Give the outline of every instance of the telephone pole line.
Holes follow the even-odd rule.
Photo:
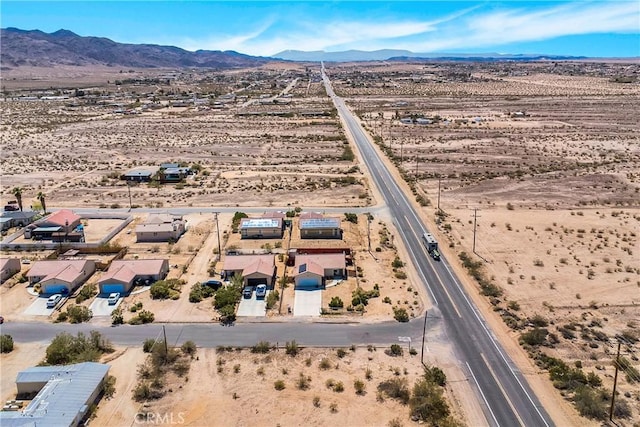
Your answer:
[[[617,385],[617,381],[620,362],[620,356],[621,342],[618,338],[617,354],[616,356],[615,367],[614,382],[610,407],[609,416],[610,421],[613,421],[613,417],[615,398]]]
[[[474,218],[473,237],[473,247],[472,251],[475,255],[476,251],[476,241],[477,221],[477,208],[474,208]]]
[[[220,212],[214,212],[215,217],[217,234],[218,252],[218,260],[222,259],[221,258],[221,251],[220,232],[218,218]]]
[[[441,178],[439,174],[438,177],[438,186],[437,205],[437,209],[439,213],[441,211],[440,206],[441,188]]]

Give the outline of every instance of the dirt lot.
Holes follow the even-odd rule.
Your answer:
[[[112,399],[101,403],[92,424],[99,426],[128,425],[138,413],[143,411],[182,420],[188,426],[221,425],[297,425],[301,423],[317,426],[335,422],[344,422],[350,425],[385,425],[394,418],[401,420],[402,425],[410,425],[408,408],[390,398],[379,401],[376,388],[381,381],[398,376],[407,379],[411,385],[422,371],[418,356],[409,356],[405,346],[404,357],[389,357],[382,348],[375,349],[359,348],[353,352],[347,348],[344,358],[338,358],[336,349],[305,349],[296,358],[286,355],[283,349],[266,355],[253,354],[247,350],[218,353],[215,349],[198,349],[198,359],[193,361],[187,377],[170,381],[172,391],[158,401],[152,401],[145,407],[131,399],[131,393],[136,381],[136,370],[130,366],[142,363],[146,355],[139,349],[129,348],[119,357],[111,361],[111,373],[117,378],[115,395]],[[296,385],[301,373],[311,378],[308,390],[299,390]],[[329,378],[344,385],[344,392],[333,391],[325,386]],[[357,395],[354,390],[354,381],[359,379],[365,383],[365,395]],[[285,383],[285,390],[276,391],[273,384],[280,379]],[[459,405],[453,404],[452,409],[458,419],[462,419]],[[328,359],[330,367],[322,370],[319,365],[323,358]],[[447,399],[455,398],[447,386]],[[365,378],[367,368],[371,371],[371,380]],[[317,407],[313,402],[315,396],[320,401]],[[335,412],[330,409],[332,404],[336,405]],[[208,378],[197,382],[196,378]]]
[[[30,367],[35,366],[43,360],[45,355],[45,351],[48,343],[23,343],[19,344],[14,344],[14,350],[10,353],[0,353],[0,399],[4,402],[15,398],[17,392],[15,382],[18,372]]]

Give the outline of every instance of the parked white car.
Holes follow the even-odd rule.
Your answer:
[[[116,305],[120,297],[120,293],[110,293],[107,300],[108,301],[108,305]]]
[[[49,308],[55,308],[62,298],[62,295],[60,294],[53,294],[55,295],[51,295],[47,300],[46,307]]]

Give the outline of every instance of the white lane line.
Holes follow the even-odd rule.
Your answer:
[[[494,347],[498,352],[514,378],[542,421],[546,427],[549,427],[549,425],[530,395],[518,377],[492,335],[486,326],[483,320],[475,309],[475,307],[467,297],[466,293],[461,289],[460,285],[445,262],[444,265],[454,283],[455,283],[466,302],[467,302],[482,328],[489,338]]]
[[[502,394],[516,416],[521,426],[526,426],[526,425],[520,416],[504,388],[498,380],[497,376],[496,376],[494,371],[491,367],[491,365],[482,352],[480,354],[489,371],[491,375],[494,379],[500,390]]]
[[[478,389],[483,400],[495,423],[495,425],[499,426],[499,424],[482,390],[482,389],[479,384],[476,377],[473,372],[468,362],[465,362],[470,373]]]

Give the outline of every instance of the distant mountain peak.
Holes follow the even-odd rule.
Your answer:
[[[4,68],[25,66],[48,67],[59,65],[83,66],[94,65],[148,68],[167,67],[171,68],[192,67],[215,68],[223,69],[259,66],[271,59],[255,57],[234,52],[226,52],[202,50],[191,52],[177,47],[148,44],[131,44],[119,43],[103,37],[88,37],[80,36],[70,30],[62,29],[49,34],[38,30],[23,30],[16,28],[0,29],[0,65]]]

